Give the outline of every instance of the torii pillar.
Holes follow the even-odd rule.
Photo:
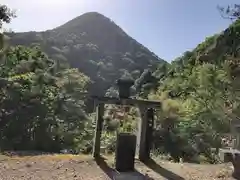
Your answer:
[[[154,112],[153,108],[148,108],[143,106],[139,106],[139,108],[141,115],[141,119],[139,123],[138,121],[138,129],[137,140],[136,153],[138,154],[139,158],[139,160],[143,162],[148,160],[150,157],[150,153],[152,142],[152,134],[154,122]]]

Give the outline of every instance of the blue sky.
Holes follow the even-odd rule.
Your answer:
[[[204,40],[206,36],[210,36],[223,30],[232,22],[230,20],[222,19],[219,14],[216,8],[218,4],[223,6],[230,4],[239,3],[239,0],[167,0],[2,0],[2,4],[6,4],[10,7],[16,9],[18,17],[12,21],[10,25],[4,27],[11,28],[15,31],[29,31],[33,30],[37,31],[50,29],[60,25],[86,12],[96,11],[110,18],[131,36],[162,58],[168,61],[170,61],[181,55],[185,51],[193,49],[198,44]]]

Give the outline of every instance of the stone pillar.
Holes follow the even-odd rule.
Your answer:
[[[100,104],[98,104],[96,108],[96,123],[94,139],[93,142],[94,140],[93,149],[93,157],[95,157],[95,158],[100,156],[100,142],[102,130],[103,123],[104,109],[104,104],[102,103]]]
[[[117,171],[122,172],[134,171],[135,150],[136,148],[136,135],[135,135],[128,133],[121,133],[117,135],[116,152],[115,158],[116,158],[115,164],[116,168]]]
[[[146,145],[148,144],[146,143],[147,137],[146,135],[147,131],[147,126],[148,122],[147,115],[147,111],[146,107],[142,106],[139,106],[140,114],[141,114],[141,118],[139,122],[138,121],[138,126],[137,143],[136,150],[140,161],[146,161],[148,158]]]

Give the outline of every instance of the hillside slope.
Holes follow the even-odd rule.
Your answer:
[[[122,76],[130,76],[134,79],[138,78],[146,68],[155,69],[159,65],[166,62],[159,58],[142,45],[128,35],[110,19],[96,12],[91,12],[82,15],[56,28],[42,32],[28,32],[7,34],[11,39],[10,41],[12,45],[23,45],[40,44],[44,51],[52,58],[63,61],[68,61],[72,67],[80,68],[79,70],[89,76],[94,83],[90,88],[90,92],[94,94],[104,94],[107,89],[112,85],[114,81]]]
[[[173,64],[177,64],[181,66],[184,66],[188,64],[193,65],[205,63],[220,64],[227,59],[228,59],[228,56],[240,57],[240,20],[237,20],[232,24],[225,30],[220,33],[214,35],[206,38],[203,42],[198,45],[193,51],[189,51],[185,52],[183,56],[176,59],[173,63]]]

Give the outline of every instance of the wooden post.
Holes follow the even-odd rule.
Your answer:
[[[149,108],[147,111],[147,125],[146,140],[146,156],[149,160],[150,158],[150,153],[152,145],[153,135],[154,118],[154,110],[153,108]]]
[[[95,132],[93,148],[93,157],[95,158],[100,156],[100,142],[102,130],[103,122],[104,109],[104,105],[105,104],[101,103],[97,105],[96,110],[96,123]]]
[[[240,133],[238,131],[236,134],[236,149],[239,150],[240,150]]]
[[[232,132],[234,135],[234,136],[236,139],[234,143],[234,147],[232,148],[239,150],[240,150],[240,128],[239,124],[235,124],[232,129],[233,129]]]
[[[147,158],[146,145],[146,140],[147,124],[148,120],[147,119],[147,114],[146,107],[142,106],[139,106],[140,114],[141,114],[141,118],[139,122],[138,123],[138,128],[137,143],[136,150],[138,154],[139,158],[139,160],[144,162],[145,161],[146,161],[148,157]]]

